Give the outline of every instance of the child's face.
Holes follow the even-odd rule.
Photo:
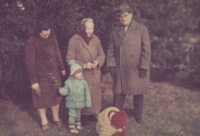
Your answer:
[[[78,79],[80,79],[82,76],[82,71],[79,72],[78,71],[75,75],[75,78]]]

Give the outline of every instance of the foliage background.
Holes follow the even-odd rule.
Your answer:
[[[0,0],[0,63],[3,68],[3,73],[4,83],[8,91],[7,92],[14,97],[20,97],[27,96],[30,88],[25,65],[25,56],[24,52],[25,42],[34,30],[37,14],[43,12],[48,16],[54,25],[54,29],[56,34],[64,61],[67,48],[68,41],[76,31],[76,28],[80,20],[86,17],[90,17],[94,19],[95,23],[95,33],[100,39],[105,52],[106,52],[107,48],[109,33],[114,26],[118,25],[118,21],[114,14],[116,7],[122,3],[127,2],[134,10],[134,19],[139,22],[145,24],[149,30],[152,44],[152,52],[151,77],[153,81],[170,81],[174,83],[181,83],[190,87],[199,87],[200,75],[200,47],[199,36],[200,24],[199,22],[200,4],[198,0]],[[105,66],[104,66],[101,71],[106,74]]]

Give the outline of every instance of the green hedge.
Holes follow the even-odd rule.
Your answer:
[[[200,44],[198,41],[199,29],[200,31],[199,25],[200,15],[199,17],[200,9],[200,4],[198,0],[152,0],[151,2],[148,0],[143,0],[140,8],[141,17],[146,19],[146,25],[149,29],[151,38],[152,46],[152,79],[161,80],[161,81],[165,80],[174,82],[179,81],[186,85],[185,82],[195,87],[200,87],[199,82],[200,78],[197,78],[200,76],[199,73],[193,74],[199,70],[193,68],[193,60],[196,56],[198,58],[200,54],[195,53],[193,56],[194,52],[199,52],[199,48],[197,48]],[[199,63],[196,62],[196,67],[199,67]],[[192,38],[196,40],[191,41]]]
[[[26,95],[29,89],[30,89],[25,65],[24,46],[25,42],[33,31],[35,26],[36,16],[38,13],[43,12],[51,19],[54,25],[54,29],[56,34],[64,61],[67,48],[68,41],[76,31],[76,28],[80,20],[86,17],[90,17],[94,19],[95,23],[95,33],[100,39],[105,52],[106,52],[108,44],[109,33],[113,28],[114,26],[118,25],[118,20],[114,15],[114,11],[119,4],[126,2],[134,9],[134,19],[141,23],[144,23],[148,28],[150,33],[152,45],[152,79],[163,79],[163,74],[166,79],[174,79],[180,77],[185,80],[193,78],[192,84],[197,85],[199,81],[199,67],[198,61],[191,61],[191,58],[199,58],[200,54],[198,53],[200,50],[198,47],[199,43],[197,41],[194,45],[188,44],[187,32],[199,31],[199,19],[200,5],[198,0],[120,0],[50,0],[46,1],[42,0],[21,0],[17,1],[9,0],[0,0],[0,64],[3,66],[4,84],[8,86],[11,94],[22,94],[18,96]],[[103,73],[107,72],[104,67],[102,69]],[[195,56],[192,54],[195,52]],[[190,48],[191,46],[195,48]]]

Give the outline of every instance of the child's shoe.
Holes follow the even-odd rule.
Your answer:
[[[84,130],[83,129],[82,125],[78,125],[77,124],[76,129],[80,130]]]
[[[78,132],[80,131],[75,128],[70,128],[70,133],[80,133]]]

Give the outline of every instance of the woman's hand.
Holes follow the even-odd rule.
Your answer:
[[[92,68],[96,68],[98,65],[99,64],[98,61],[94,61],[93,65],[92,63]]]
[[[41,91],[39,87],[39,84],[37,83],[31,85],[32,90],[34,90],[36,95],[40,97],[41,95]]]
[[[83,69],[91,69],[93,64],[90,62],[86,63],[83,67]]]
[[[64,70],[62,70],[61,73],[63,76],[66,75],[66,71]]]

